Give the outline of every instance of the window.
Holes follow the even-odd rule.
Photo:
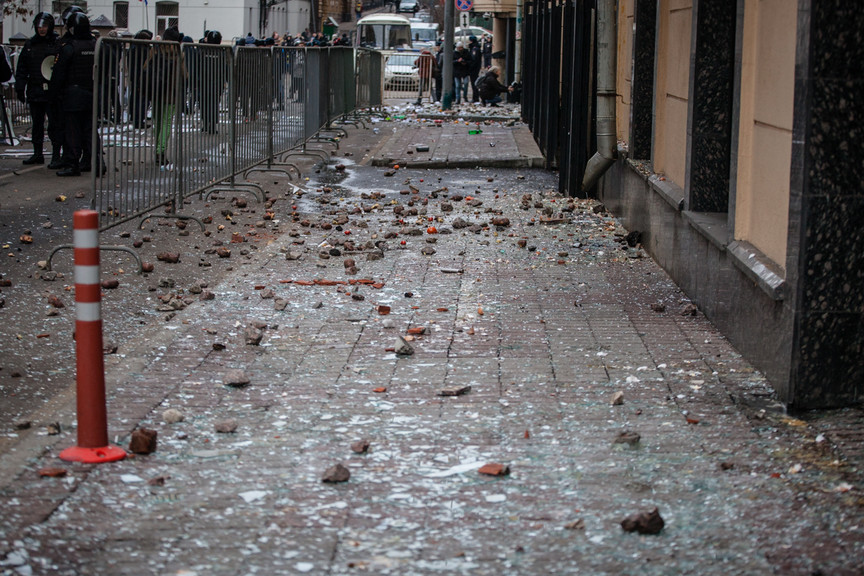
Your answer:
[[[179,26],[179,4],[176,2],[156,2],[156,34],[160,36],[163,35],[166,29],[172,26]]]
[[[129,2],[114,2],[114,14],[113,21],[116,27],[121,28],[128,29]]]

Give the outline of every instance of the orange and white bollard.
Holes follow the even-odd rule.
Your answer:
[[[76,346],[78,445],[63,450],[60,455],[61,460],[73,462],[96,463],[117,461],[127,457],[124,449],[108,444],[101,310],[100,259],[98,221],[98,212],[91,210],[82,210],[74,212],[74,261],[76,328]]]

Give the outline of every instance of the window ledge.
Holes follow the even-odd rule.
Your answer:
[[[787,286],[782,272],[770,258],[746,241],[734,241],[728,245],[727,250],[734,265],[753,281],[775,301],[781,301],[786,298]]]
[[[723,251],[727,249],[728,227],[728,215],[725,213],[708,213],[687,211],[683,211],[682,216],[688,223],[719,250]]]

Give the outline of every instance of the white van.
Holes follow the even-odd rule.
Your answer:
[[[436,23],[429,23],[411,22],[411,29],[412,43],[415,49],[432,49],[435,45],[437,39],[439,35],[439,25]]]
[[[411,25],[408,19],[402,16],[391,14],[374,14],[361,18],[357,23],[356,46],[382,50],[399,50],[412,49]]]

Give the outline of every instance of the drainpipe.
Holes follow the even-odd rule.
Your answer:
[[[594,187],[605,172],[614,164],[617,157],[616,94],[617,51],[616,0],[599,0],[597,12],[597,102],[596,135],[597,152],[587,163],[581,187],[581,192],[586,193]]]

